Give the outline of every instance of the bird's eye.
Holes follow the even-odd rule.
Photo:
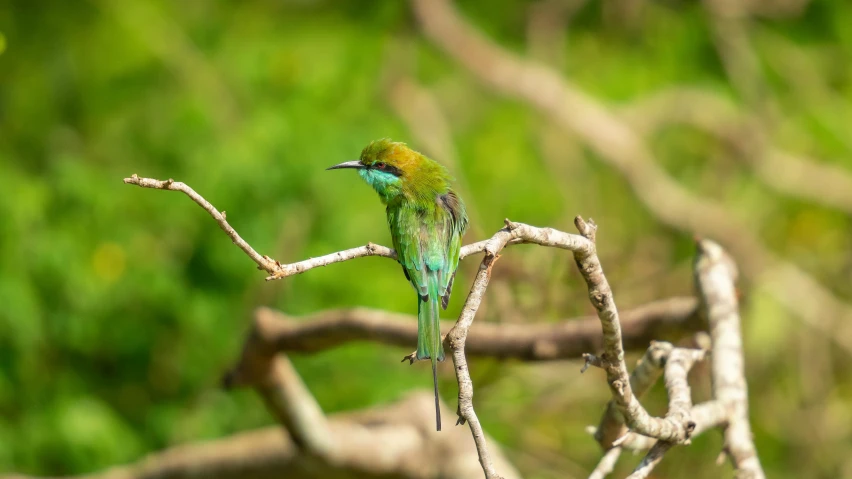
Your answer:
[[[386,168],[386,164],[382,162],[378,162],[374,164],[374,167],[380,170],[384,170]]]

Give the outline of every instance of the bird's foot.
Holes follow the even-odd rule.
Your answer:
[[[401,362],[406,362],[404,361],[408,360],[410,365],[411,365],[416,361],[417,361],[416,355],[416,351],[413,352],[407,355],[402,358]]]

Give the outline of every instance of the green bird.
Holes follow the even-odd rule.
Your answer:
[[[387,220],[397,258],[407,278],[418,294],[418,337],[416,355],[417,360],[431,359],[435,393],[436,423],[437,431],[442,430],[438,401],[437,362],[444,359],[439,317],[440,307],[447,308],[459,257],[462,237],[467,229],[468,219],[463,201],[450,187],[451,178],[445,167],[402,143],[383,138],[372,142],[362,151],[359,160],[341,163],[328,169],[352,168],[357,169],[361,177],[376,190],[386,207]]]

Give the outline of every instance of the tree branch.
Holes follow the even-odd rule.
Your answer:
[[[158,180],[150,178],[141,178],[134,174],[129,178],[124,178],[124,183],[131,184],[146,188],[161,189],[182,192],[204,209],[216,220],[222,230],[231,238],[232,242],[247,254],[260,268],[269,272],[275,271],[276,262],[265,256],[260,255],[245,241],[239,235],[227,221],[225,212],[220,212],[209,202],[187,185],[181,182],[177,182],[172,179],[164,180]]]
[[[695,267],[696,283],[701,294],[709,323],[713,345],[712,364],[712,384],[714,398],[728,408],[728,422],[725,432],[726,449],[738,473],[738,477],[753,478],[765,478],[753,441],[748,416],[748,402],[737,295],[734,284],[737,272],[732,260],[718,244],[708,240],[701,240],[698,244],[698,254]]]
[[[589,476],[589,479],[603,479],[614,470],[614,468],[622,452],[622,448],[618,447],[614,447],[607,451],[601,459],[598,464]]]
[[[263,324],[254,328],[266,336],[265,341],[277,351],[311,353],[321,351],[354,341],[371,341],[408,348],[416,341],[417,331],[416,317],[409,315],[365,308],[328,310],[300,317],[294,317],[266,308],[258,308],[254,315],[254,322]],[[562,359],[577,359],[585,351],[599,351],[602,347],[599,319],[595,316],[585,316],[548,324],[499,324],[475,322],[471,327],[467,337],[465,351],[467,355],[503,359],[517,359],[527,361],[546,361]],[[691,297],[673,297],[652,302],[622,313],[621,318],[624,345],[626,349],[640,349],[655,339],[674,340],[704,328],[704,320],[698,313],[698,301]],[[442,331],[445,336],[455,323],[442,320]]]
[[[684,433],[687,439],[685,443],[689,444],[689,439],[696,426],[695,422],[691,418],[692,401],[690,388],[687,381],[687,375],[694,363],[703,359],[705,352],[701,350],[691,350],[679,348],[675,348],[669,354],[665,367],[665,381],[669,399],[669,407],[666,417],[676,422],[684,429]],[[646,479],[652,470],[662,459],[665,453],[676,444],[671,441],[661,441],[656,442],[628,479]]]
[[[466,22],[448,0],[412,0],[412,6],[426,36],[485,84],[506,95],[519,98],[548,116],[563,129],[575,134],[585,142],[598,158],[612,168],[628,182],[636,195],[660,221],[677,229],[725,241],[743,264],[744,271],[754,279],[763,283],[771,295],[810,326],[835,342],[848,353],[852,353],[852,308],[805,272],[770,251],[748,225],[739,220],[719,202],[694,195],[674,180],[655,160],[653,153],[637,133],[613,113],[551,69],[537,63],[523,59],[493,43]]]
[[[604,352],[600,358],[615,405],[624,418],[628,427],[637,433],[663,440],[679,442],[687,441],[688,437],[681,425],[671,419],[652,417],[639,402],[633,391],[625,362],[619,317],[611,289],[604,275],[593,246],[591,250],[574,250],[575,260],[588,287],[590,300],[597,311],[603,329],[604,345]],[[587,223],[578,216],[574,221],[579,231],[594,245],[597,226],[592,222]]]
[[[665,360],[672,348],[671,344],[663,342],[653,342],[639,361],[630,378],[630,383],[637,398],[641,398],[656,382],[662,373]],[[605,451],[613,447],[613,442],[627,434],[624,424],[624,418],[613,399],[608,404],[604,414],[594,434],[596,440]]]
[[[657,441],[651,448],[647,454],[640,463],[628,477],[627,479],[643,479],[647,478],[653,469],[662,459],[665,453],[674,446],[674,443],[666,441]]]
[[[601,433],[623,428],[616,411],[633,431],[608,444],[615,447],[630,440],[635,447],[643,436],[659,439],[638,471],[650,470],[670,445],[687,442],[696,424],[691,419],[691,400],[685,374],[699,354],[654,342],[632,377],[628,378],[620,318],[613,295],[596,254],[596,225],[577,216],[575,224],[581,235],[573,235],[549,228],[538,228],[506,220],[506,226],[487,240],[463,247],[463,256],[480,252],[486,253],[458,320],[445,339],[452,351],[459,388],[458,424],[468,423],[473,436],[480,464],[488,479],[500,479],[486,445],[486,439],[473,407],[473,389],[465,354],[468,335],[500,251],[510,244],[529,243],[570,250],[588,287],[590,300],[595,308],[603,333],[603,353],[600,358],[587,356],[587,361],[604,368],[615,406],[602,420]],[[292,335],[268,311],[261,310],[256,316],[255,326],[244,345],[240,361],[224,379],[225,385],[250,385],[255,387],[272,413],[288,431],[299,449],[313,456],[330,460],[341,452],[319,407],[285,358],[274,357]],[[260,255],[240,237],[213,206],[183,183],[138,178],[136,174],[124,181],[144,187],[182,191],[212,215],[230,238],[274,279],[300,273],[315,267],[368,255],[395,257],[391,249],[371,245],[287,265]],[[666,382],[670,399],[669,412],[665,418],[651,417],[636,398],[655,381],[666,354],[670,359],[666,367]],[[728,416],[732,455],[743,453],[742,426]],[[378,338],[388,340],[413,339],[409,326],[406,330],[382,324]],[[722,405],[733,404],[744,418],[746,431],[748,427],[744,401],[734,402],[732,388],[716,388]],[[376,328],[363,320],[353,322],[371,335]],[[724,335],[714,333],[714,349]],[[717,323],[730,325],[730,319],[724,318]],[[740,356],[739,373],[742,378],[741,350],[737,349]],[[706,407],[707,412],[717,412],[718,407]],[[748,467],[748,457],[738,461]],[[742,393],[745,398],[743,378]]]
[[[267,256],[257,253],[236,231],[227,221],[224,211],[220,212],[210,203],[186,184],[172,180],[160,180],[149,178],[141,178],[134,174],[129,178],[125,178],[124,183],[131,184],[146,188],[170,190],[182,192],[204,209],[216,220],[222,230],[231,238],[233,243],[239,247],[257,264],[259,269],[266,271],[270,274],[265,280],[275,280],[302,273],[311,269],[353,259],[370,256],[377,256],[396,259],[396,253],[393,249],[372,243],[362,246],[341,251],[318,257],[289,264],[283,264]],[[460,251],[460,258],[483,252],[487,244],[487,240],[463,246]],[[524,242],[519,238],[511,239],[507,244],[516,244]]]
[[[327,421],[335,451],[329,456],[317,456],[301,448],[277,427],[242,433],[220,439],[178,446],[148,455],[135,463],[111,468],[101,472],[72,477],[79,479],[273,479],[285,476],[289,479],[374,479],[378,477],[405,479],[445,478],[482,479],[476,452],[467,433],[461,428],[451,428],[439,434],[434,432],[434,406],[431,392],[417,392],[396,403],[365,410],[334,415]],[[520,475],[497,449],[490,454],[506,479],[519,479]],[[1,475],[2,479],[34,479],[24,475]]]

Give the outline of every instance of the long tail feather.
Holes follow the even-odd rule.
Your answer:
[[[441,424],[437,376],[437,362],[444,360],[444,352],[441,337],[439,313],[440,309],[440,297],[438,293],[438,277],[436,272],[429,272],[428,281],[428,295],[420,298],[418,310],[418,341],[416,357],[420,359],[430,358],[432,365],[436,412],[436,430],[441,431]]]
[[[434,388],[435,398],[436,424],[436,430],[441,432],[441,419],[439,399],[438,389],[437,366],[437,360],[432,359],[432,368]]]

